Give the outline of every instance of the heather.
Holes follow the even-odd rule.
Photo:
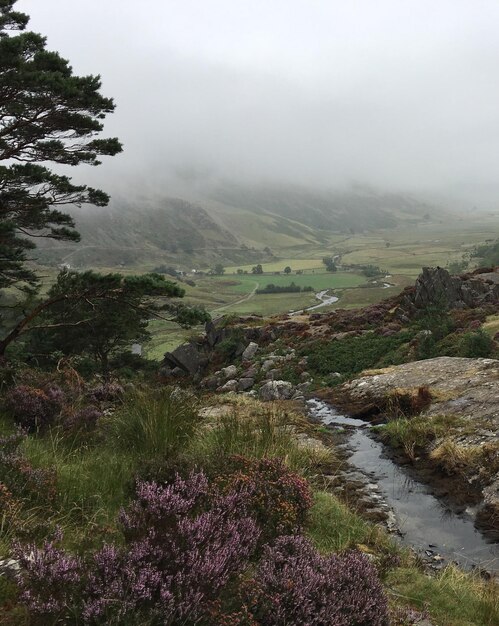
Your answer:
[[[17,578],[0,577],[0,601],[8,624],[193,624],[242,626],[310,624],[410,624],[411,615],[421,615],[426,603],[399,597],[405,578],[397,579],[397,571],[411,572],[427,594],[442,594],[450,606],[456,579],[446,588],[442,580],[421,578],[411,556],[400,552],[380,528],[367,523],[323,488],[319,472],[340,462],[330,450],[299,445],[299,436],[321,435],[286,403],[265,404],[236,395],[198,398],[184,388],[137,385],[126,391],[118,384],[86,382],[67,373],[55,382],[65,394],[57,416],[43,428],[23,431],[7,406],[1,420],[2,434],[0,460],[0,553],[18,558],[22,567]],[[486,587],[467,579],[458,581],[466,589],[478,585],[469,598],[481,598],[482,624],[492,624],[497,614]],[[46,376],[33,377],[32,388],[46,389]]]

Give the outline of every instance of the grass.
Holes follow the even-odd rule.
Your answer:
[[[431,416],[420,415],[410,418],[403,417],[391,420],[383,425],[376,427],[376,430],[381,433],[382,437],[391,447],[398,448],[402,448],[407,456],[411,459],[415,458],[417,449],[426,447],[428,443],[439,437],[443,437],[453,431],[461,422],[460,418],[451,415]]]
[[[307,476],[315,471],[319,465],[333,462],[334,458],[332,450],[301,446],[297,442],[295,433],[299,431],[310,430],[310,426],[300,415],[290,411],[279,403],[270,403],[263,405],[257,401],[243,396],[232,396],[222,408],[220,415],[213,420],[207,429],[194,441],[189,454],[195,462],[209,462],[217,464],[221,459],[234,455],[241,455],[249,458],[282,457],[290,468]]]
[[[199,421],[197,410],[197,403],[193,396],[179,389],[171,388],[136,390],[127,398],[127,402],[113,415],[109,423],[109,440],[112,447],[121,450],[130,455],[139,455],[147,458],[172,456],[183,451],[195,435]]]
[[[465,473],[474,468],[482,468],[482,474],[487,474],[493,478],[499,471],[499,442],[493,442],[478,445],[466,446],[459,444],[451,439],[444,439],[438,446],[431,451],[429,455],[430,459],[434,461],[448,474]]]
[[[370,524],[366,522],[331,494],[324,491],[315,491],[314,496],[314,501],[306,531],[307,534],[319,551],[323,553],[336,552],[362,545],[373,546],[386,549],[395,549],[385,532],[379,527]]]
[[[449,566],[436,575],[431,576],[413,567],[403,568],[398,568],[389,573],[386,583],[389,595],[399,603],[421,610],[427,609],[431,616],[431,622],[439,626],[497,626],[499,622],[499,586],[497,581],[485,581],[477,575],[465,573],[454,566]]]
[[[272,274],[254,275],[226,275],[219,277],[212,277],[205,279],[215,283],[221,283],[237,293],[250,293],[254,288],[256,280],[262,288],[271,283],[280,286],[288,285],[292,282],[301,287],[310,286],[316,290],[344,288],[353,288],[365,283],[367,279],[363,276],[350,272],[328,272],[320,271],[315,273],[305,273],[298,276],[294,273],[287,275],[283,274],[277,275]]]

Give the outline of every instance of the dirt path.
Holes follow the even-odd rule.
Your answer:
[[[259,288],[259,284],[256,280],[255,282],[255,286],[253,290],[248,294],[242,298],[236,301],[227,304],[212,310],[211,312],[213,313],[221,311],[233,306],[249,300],[255,295],[258,288]]]

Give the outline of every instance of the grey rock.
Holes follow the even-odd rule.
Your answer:
[[[165,354],[164,359],[164,366],[171,368],[174,372],[176,368],[181,368],[186,373],[193,375],[199,372],[203,364],[203,357],[196,346],[192,343],[184,343],[173,351]]]
[[[290,399],[294,392],[293,386],[290,382],[281,380],[272,380],[274,381],[269,381],[262,386],[259,391],[259,396],[262,401],[283,400]]]
[[[242,378],[239,380],[238,387],[238,391],[246,391],[252,387],[253,387],[254,383],[255,382],[253,378],[249,377],[250,378]]]
[[[277,368],[276,369],[272,369],[268,371],[265,378],[268,380],[279,380],[282,375],[282,370],[281,370]]]
[[[261,368],[263,372],[266,372],[274,367],[276,359],[275,358],[265,360],[262,365]]]
[[[254,342],[250,342],[248,346],[245,349],[242,354],[242,359],[245,360],[251,360],[255,355],[259,348],[258,344]]]
[[[311,385],[311,383],[307,381],[308,382],[304,382],[298,385],[297,385],[296,389],[301,392],[307,392]]]
[[[238,390],[238,381],[234,379],[227,381],[223,386],[218,389],[221,392],[234,392]]]
[[[237,372],[237,367],[234,365],[230,365],[220,370],[221,374],[225,380],[232,379],[236,378]]]
[[[182,377],[187,375],[187,372],[183,369],[180,367],[175,367],[172,371],[171,375],[174,377]]]
[[[300,378],[302,381],[306,381],[310,379],[311,377],[310,373],[306,371],[305,371],[300,374]]]
[[[244,372],[243,373],[242,377],[247,378],[255,378],[258,373],[258,369],[256,366],[252,366],[252,367],[248,369]]]

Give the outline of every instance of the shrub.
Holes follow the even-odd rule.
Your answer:
[[[485,358],[490,356],[494,347],[494,343],[491,337],[485,333],[482,329],[477,330],[477,331],[465,333],[462,337],[459,348],[460,356],[472,358]]]
[[[280,537],[274,545],[266,548],[254,578],[248,586],[247,597],[248,605],[258,624],[262,626],[343,626],[384,626],[387,622],[387,601],[374,567],[365,556],[358,552],[352,551],[339,555],[321,556],[306,538],[296,536]]]
[[[26,385],[19,385],[8,391],[5,398],[6,407],[13,416],[17,424],[18,424],[30,432],[34,432],[42,429],[50,425],[60,413],[65,400],[65,394],[57,385],[50,385],[43,389],[33,387]]]
[[[224,495],[213,489],[203,473],[192,474],[186,479],[177,478],[172,484],[164,486],[153,483],[137,483],[137,499],[118,516],[125,540],[125,546],[107,545],[84,560],[73,557],[50,542],[39,549],[31,545],[16,549],[22,568],[19,578],[22,596],[36,623],[72,623],[70,616],[83,616],[84,623],[100,624],[143,623],[198,623],[212,612],[223,591],[247,565],[256,547],[259,535],[256,523],[245,513],[241,494],[234,492]]]
[[[282,459],[277,458],[271,459],[265,458],[258,460],[239,456],[232,459],[232,471],[227,478],[221,478],[226,484],[225,489],[242,493],[247,509],[260,525],[263,540],[269,541],[280,535],[289,534],[299,531],[303,527],[312,504],[311,492],[307,482],[297,474],[286,467]]]
[[[94,406],[89,406],[82,408],[71,414],[64,420],[63,426],[65,431],[77,434],[88,433],[94,430],[98,421],[102,416],[103,414],[101,410]]]
[[[110,421],[111,436],[118,448],[150,457],[178,455],[187,446],[195,432],[199,422],[196,399],[189,394],[177,388],[167,387],[156,390],[137,391],[129,397],[127,403],[118,410],[112,417]]]
[[[397,357],[396,350],[411,338],[411,334],[407,332],[400,332],[391,336],[384,336],[373,333],[367,333],[361,336],[348,337],[341,340],[328,343],[320,342],[313,346],[313,350],[307,349],[308,365],[311,370],[320,374],[326,375],[332,372],[338,372],[345,375],[351,375],[366,369],[375,368],[382,359],[384,366],[401,361]],[[391,354],[393,358],[389,359]]]
[[[90,399],[95,402],[111,402],[116,400],[122,397],[124,393],[123,387],[118,383],[113,382],[109,382],[97,386],[90,390],[89,395]]]

